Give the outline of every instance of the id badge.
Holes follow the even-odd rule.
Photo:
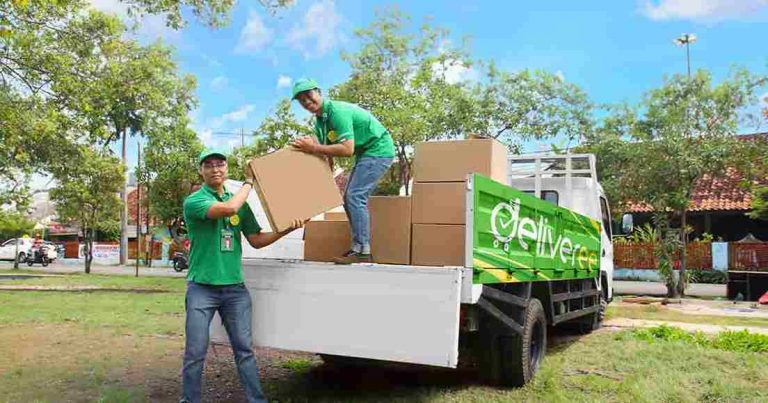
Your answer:
[[[234,232],[229,229],[222,229],[221,232],[220,246],[222,252],[230,252],[234,251]]]

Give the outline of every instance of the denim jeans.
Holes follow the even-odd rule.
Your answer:
[[[209,342],[209,327],[214,314],[217,310],[222,319],[230,341],[238,371],[239,377],[248,402],[266,402],[259,380],[259,371],[252,348],[252,334],[251,330],[252,304],[249,292],[243,284],[216,286],[188,282],[185,302],[186,310],[186,342],[183,363],[183,395],[182,402],[199,403],[201,399],[202,373]]]
[[[363,156],[357,158],[347,184],[344,196],[344,207],[349,219],[352,235],[352,250],[356,252],[370,254],[370,224],[368,206],[368,199],[387,170],[393,164],[393,158],[387,157],[375,157]]]

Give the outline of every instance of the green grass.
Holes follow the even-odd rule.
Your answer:
[[[606,401],[631,402],[768,401],[768,353],[746,352],[762,345],[736,332],[712,338],[710,346],[688,342],[681,334],[654,337],[652,343],[634,336],[632,331],[619,332],[601,331],[594,334],[550,346],[539,372],[532,383],[520,389],[506,389],[482,385],[473,371],[424,368],[409,369],[363,368],[337,374],[306,358],[291,358],[266,367],[268,371],[289,369],[290,374],[279,379],[265,377],[263,382],[269,397],[284,402],[309,401],[493,402],[521,401],[526,402],[602,402]],[[143,294],[124,292],[0,292],[0,358],[0,400],[16,402],[39,401],[102,401],[107,402],[178,401],[179,375],[183,346],[183,337],[157,337],[158,333],[181,336],[183,321],[183,279],[81,276],[45,280],[51,284],[104,285],[119,288],[145,288],[153,286],[170,292]],[[670,315],[664,307],[642,308],[643,319],[660,319],[658,315]],[[236,383],[234,368],[231,374],[223,373],[209,379],[208,387],[220,388],[225,378]],[[636,309],[611,308],[612,315],[632,314]]]
[[[768,353],[768,335],[750,333],[746,330],[738,331],[726,331],[720,332],[714,336],[708,336],[701,332],[689,332],[673,326],[662,325],[655,327],[639,329],[628,332],[620,333],[617,338],[620,340],[626,337],[631,337],[651,343],[661,342],[673,342],[684,343],[706,348],[712,348],[729,351],[749,353]]]
[[[632,306],[626,305],[612,304],[608,306],[607,319],[616,318],[623,318],[665,321],[689,323],[698,323],[714,325],[768,327],[768,318],[756,318],[704,315],[694,315],[680,312],[658,305],[642,305]]]
[[[49,286],[96,286],[105,288],[122,289],[143,289],[160,290],[176,292],[184,292],[186,284],[185,278],[175,278],[152,276],[144,276],[140,277],[128,276],[87,274],[77,274],[59,275],[47,277],[32,278],[20,280],[4,281],[0,281],[0,285],[12,285]],[[2,274],[24,274],[39,275],[39,272],[20,270],[2,272]]]

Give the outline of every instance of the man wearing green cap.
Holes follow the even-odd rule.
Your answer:
[[[344,196],[344,205],[349,221],[352,234],[352,246],[346,254],[335,259],[336,263],[347,264],[372,261],[370,246],[370,226],[368,206],[368,199],[379,181],[392,163],[395,155],[394,143],[390,134],[382,124],[368,111],[354,104],[322,98],[320,88],[314,80],[300,79],[293,86],[293,99],[298,100],[301,105],[316,117],[314,126],[316,138],[309,136],[296,140],[293,145],[304,152],[328,156],[332,163],[332,157],[348,157],[355,156],[355,163],[348,180]]]
[[[214,313],[218,311],[228,334],[237,365],[240,381],[249,402],[266,402],[260,384],[257,365],[252,348],[251,316],[252,312],[251,299],[243,280],[241,262],[241,232],[253,248],[261,248],[271,244],[303,224],[302,220],[296,220],[290,229],[283,232],[262,232],[246,200],[253,186],[253,173],[249,165],[245,172],[246,179],[241,189],[234,195],[224,187],[227,176],[226,153],[216,149],[205,149],[199,156],[199,174],[203,177],[204,185],[184,200],[183,211],[190,242],[190,256],[186,300],[185,351],[183,363],[183,393],[182,402],[199,402],[201,398],[202,373],[209,342],[209,327]]]

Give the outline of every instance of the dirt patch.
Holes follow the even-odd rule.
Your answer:
[[[152,293],[165,293],[169,292],[168,290],[154,289],[128,288],[111,288],[95,286],[40,286],[18,285],[0,285],[0,291],[37,291],[64,292],[110,292],[133,293],[145,294]]]

